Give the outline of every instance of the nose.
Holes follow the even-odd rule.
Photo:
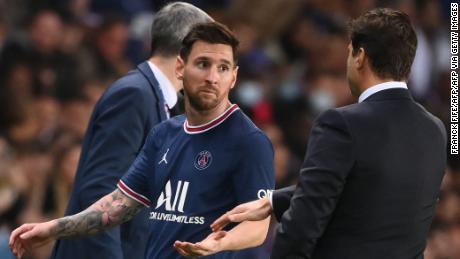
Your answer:
[[[219,77],[218,68],[216,66],[212,66],[208,71],[206,77],[206,82],[209,84],[216,84],[218,81]]]

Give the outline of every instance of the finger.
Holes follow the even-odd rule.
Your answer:
[[[232,222],[238,222],[236,221],[231,220],[232,215],[240,214],[245,212],[248,210],[244,207],[246,206],[239,205],[226,213],[220,217],[211,224],[211,228],[214,230],[212,231],[216,231],[220,230],[227,225]]]
[[[199,243],[193,244],[193,248],[195,252],[200,254],[202,255],[206,255],[213,250],[211,250],[211,249],[205,246],[200,242]]]
[[[23,256],[25,251],[24,250],[20,250],[18,254],[19,254],[18,258],[21,259]]]
[[[237,214],[229,215],[228,217],[230,222],[234,222],[237,223],[249,220],[249,214],[247,213],[239,213]]]
[[[26,245],[20,240],[17,241],[17,245],[16,249],[18,254],[20,258],[23,257],[23,256],[26,252]]]
[[[229,220],[227,215],[224,215],[220,217],[211,224],[211,228],[214,232],[218,231],[222,229],[231,222]]]
[[[220,217],[211,224],[211,229],[215,232],[221,230],[230,223],[232,222],[229,217],[230,217],[229,213],[226,213]]]
[[[194,257],[199,256],[201,255],[195,251],[195,248],[194,248],[192,243],[186,242],[177,242],[176,240],[175,247],[176,247],[182,251],[185,255],[186,256],[190,256]]]
[[[33,228],[33,225],[29,224],[25,224],[17,228],[12,232],[10,236],[9,243],[11,244],[16,240],[19,235],[27,231],[28,231]]]
[[[183,256],[190,256],[189,253],[188,253],[184,250],[182,248],[179,244],[174,243],[174,247],[178,253],[182,255]]]
[[[187,242],[184,242],[184,249],[190,253],[194,256],[199,256],[201,255],[199,250],[201,249],[197,248],[195,244]]]
[[[15,249],[16,251],[16,255],[19,259],[22,258],[22,257],[24,253],[24,248],[20,242],[17,242]]]
[[[22,247],[19,240],[15,240],[13,244],[13,251],[15,255],[15,256],[19,257],[19,253],[22,248]]]

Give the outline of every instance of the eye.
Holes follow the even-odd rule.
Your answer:
[[[205,68],[209,67],[209,63],[207,61],[201,60],[199,62],[198,60],[196,64],[199,69],[207,69]]]
[[[230,70],[230,67],[227,65],[220,65],[218,68],[219,72],[226,72]]]

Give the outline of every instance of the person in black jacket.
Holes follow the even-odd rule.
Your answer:
[[[408,16],[402,12],[389,9],[374,9],[350,22],[350,43],[348,47],[347,76],[351,93],[360,100],[355,104],[325,111],[315,121],[311,131],[306,155],[297,185],[275,191],[272,196],[273,207],[268,198],[242,204],[219,218],[212,226],[216,232],[229,222],[238,222],[246,220],[260,220],[273,212],[280,222],[271,258],[278,259],[312,258],[317,259],[422,259],[426,240],[435,209],[446,164],[446,132],[442,122],[413,100],[406,85],[416,50],[417,38]]]

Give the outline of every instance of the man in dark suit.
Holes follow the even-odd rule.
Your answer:
[[[405,84],[416,52],[417,39],[408,16],[401,12],[388,9],[375,9],[351,21],[349,52],[347,63],[347,76],[351,91],[360,101],[356,104],[326,111],[317,118],[311,131],[306,156],[300,174],[298,185],[273,192],[273,210],[280,223],[272,253],[272,259],[316,258],[315,259],[401,259],[423,258],[426,240],[436,205],[446,162],[446,133],[442,122],[413,100]],[[211,226],[216,231],[229,222],[239,222],[245,220],[259,220],[273,212],[268,198],[241,205],[224,215]]]
[[[152,24],[151,57],[126,75],[111,85],[98,102],[94,110],[86,133],[72,194],[67,208],[66,215],[71,215],[85,209],[98,200],[115,189],[118,181],[127,170],[142,147],[146,137],[152,127],[169,117],[168,109],[173,108],[177,101],[176,91],[182,88],[181,82],[174,75],[176,58],[179,52],[182,40],[194,24],[213,20],[206,13],[194,6],[183,2],[176,2],[166,6],[156,13]],[[85,238],[70,240],[61,240],[56,243],[53,253],[53,258],[92,258],[96,259],[109,258],[143,258],[147,239],[148,210],[144,210],[131,221],[101,234]]]

